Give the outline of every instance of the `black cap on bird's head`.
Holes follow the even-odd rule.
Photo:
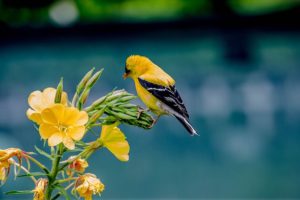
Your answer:
[[[130,70],[126,68],[128,67],[126,65],[125,67],[125,73],[123,74],[123,78],[126,79],[130,73]]]

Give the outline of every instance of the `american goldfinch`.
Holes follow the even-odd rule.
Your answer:
[[[139,97],[150,110],[159,117],[162,115],[172,115],[178,119],[183,125],[191,135],[197,135],[196,131],[189,122],[189,115],[185,106],[178,92],[175,87],[175,83],[174,79],[165,72],[158,66],[146,57],[138,55],[133,55],[128,57],[126,61],[125,72],[123,76],[125,78],[129,77],[132,78],[135,84],[136,90]]]

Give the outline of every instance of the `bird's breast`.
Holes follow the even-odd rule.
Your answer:
[[[136,80],[135,83],[137,94],[139,97],[148,108],[156,114],[158,115],[165,114],[165,113],[160,107],[160,101],[143,87],[139,82],[140,81]]]

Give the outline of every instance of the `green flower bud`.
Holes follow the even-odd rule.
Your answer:
[[[97,111],[93,114],[92,115],[89,119],[89,122],[87,123],[91,124],[94,123],[104,114],[105,108],[101,108],[103,109]]]
[[[57,87],[55,98],[55,103],[61,103],[61,99],[63,90],[63,79],[62,77]]]
[[[92,88],[97,81],[100,77],[104,69],[100,69],[102,70],[97,71],[88,81],[86,84],[85,88]]]
[[[134,120],[136,120],[136,117],[131,116],[124,113],[118,112],[116,112],[112,110],[106,110],[106,112],[110,115],[112,115],[119,119]]]
[[[88,82],[92,75],[95,69],[96,68],[92,68],[89,72],[88,71],[79,83],[77,87],[76,92],[78,94],[82,92],[82,91],[85,87],[87,82]]]
[[[85,103],[88,97],[90,92],[90,88],[85,88],[80,97],[79,96],[78,104],[79,105],[77,105],[80,110],[81,110],[82,107]]]

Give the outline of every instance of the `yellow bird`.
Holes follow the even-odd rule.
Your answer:
[[[125,72],[123,76],[125,78],[129,77],[133,79],[136,89],[137,93],[140,98],[150,110],[158,116],[158,119],[162,115],[172,115],[176,117],[183,125],[191,135],[197,135],[196,131],[189,122],[189,115],[185,106],[178,92],[175,87],[175,83],[174,79],[170,76],[158,66],[146,57],[138,55],[133,55],[128,57],[126,61]]]

